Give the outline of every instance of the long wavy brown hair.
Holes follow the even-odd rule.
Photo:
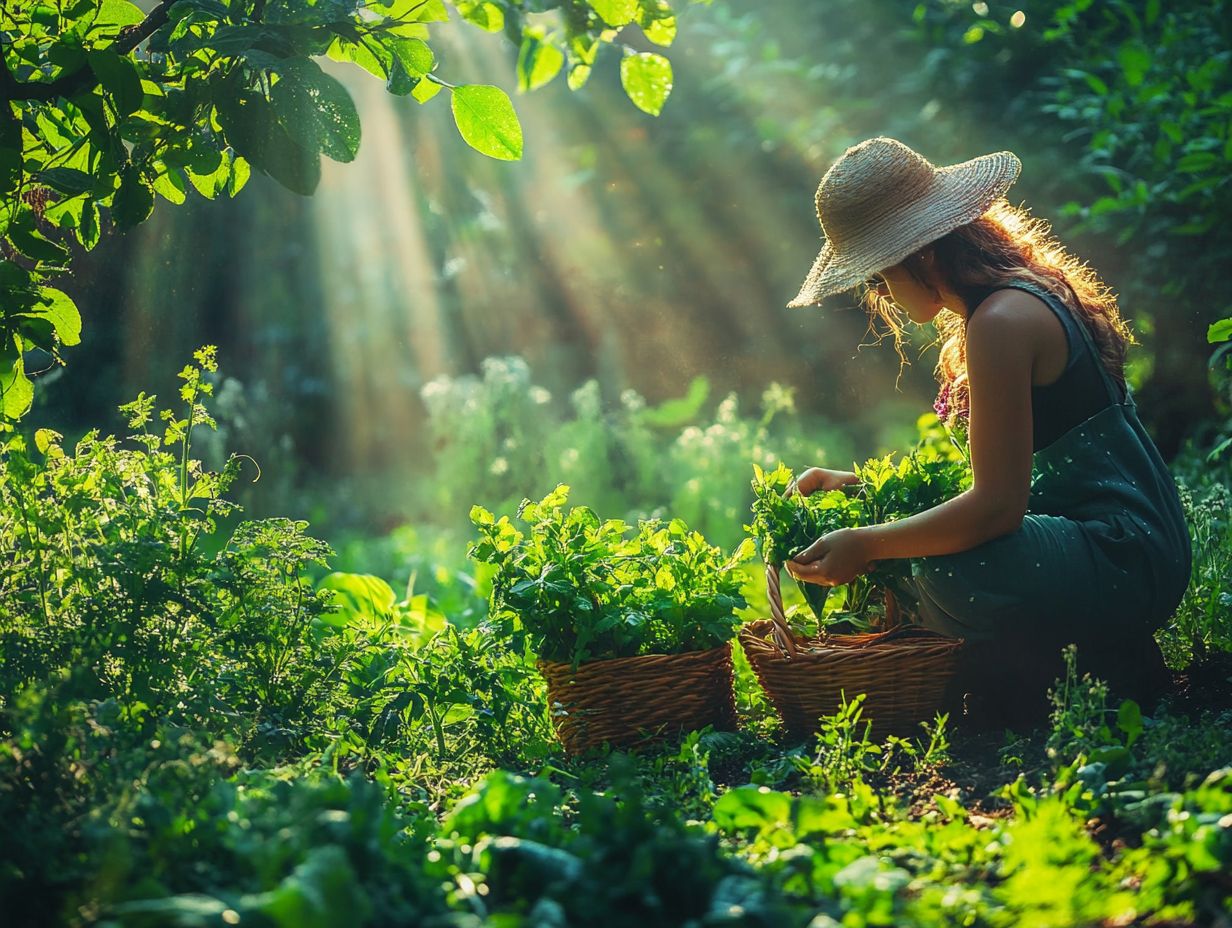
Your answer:
[[[1124,363],[1128,346],[1137,343],[1119,312],[1116,296],[1092,268],[1072,255],[1052,236],[1049,224],[1000,198],[980,217],[931,243],[935,260],[930,272],[917,253],[901,263],[922,285],[935,287],[940,279],[973,310],[987,290],[1015,279],[1032,281],[1060,299],[1090,331],[1106,370],[1124,390]],[[935,373],[947,402],[949,422],[969,407],[966,355],[966,319],[950,310],[944,310],[933,319],[941,346]],[[860,296],[870,315],[883,321],[893,335],[896,350],[905,365],[906,359],[902,349],[904,314],[898,306],[872,288],[863,287]]]

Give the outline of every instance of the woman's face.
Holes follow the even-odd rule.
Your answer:
[[[887,297],[903,309],[911,320],[919,325],[929,322],[946,306],[934,289],[922,283],[901,264],[897,264],[881,271],[873,276],[872,281],[876,283],[875,289],[883,296]]]

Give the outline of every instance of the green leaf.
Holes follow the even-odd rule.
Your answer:
[[[564,52],[546,40],[541,31],[526,29],[523,34],[517,66],[519,92],[533,91],[549,83],[560,72],[565,60]]]
[[[87,51],[87,59],[91,68],[103,87],[111,96],[119,117],[125,116],[141,108],[144,95],[139,71],[132,60],[104,47]]]
[[[620,70],[622,84],[628,97],[640,110],[658,116],[672,89],[673,75],[671,63],[666,57],[653,53],[638,53],[622,58]]]
[[[38,172],[36,176],[36,181],[64,193],[75,195],[92,190],[94,185],[94,179],[91,174],[72,168],[59,167]]]
[[[293,141],[307,152],[321,152],[335,161],[348,162],[354,159],[360,143],[360,121],[350,94],[340,82],[323,72],[314,61],[295,59],[284,65],[280,78],[271,88],[270,101],[278,120]]]
[[[425,103],[434,97],[443,89],[443,85],[428,78],[424,78],[417,82],[410,95],[420,104]]]
[[[669,4],[664,0],[642,0],[637,20],[646,38],[653,43],[662,46],[671,46],[677,34],[676,19]]]
[[[276,117],[269,102],[261,94],[243,94],[236,96],[219,97],[216,102],[219,121],[231,146],[251,164],[289,189],[302,195],[312,195],[320,179],[319,153],[304,148],[291,138]]]
[[[319,582],[318,589],[331,591],[336,605],[349,623],[360,619],[379,620],[391,612],[396,601],[395,593],[383,579],[372,575],[337,572],[328,575]]]
[[[54,242],[48,239],[33,227],[32,223],[20,222],[10,225],[6,233],[14,247],[22,254],[37,261],[56,264],[69,258],[69,250],[58,242]]]
[[[1220,163],[1219,157],[1213,152],[1200,151],[1188,154],[1179,159],[1175,167],[1178,172],[1191,173],[1197,173],[1210,169]]]
[[[159,171],[152,183],[153,190],[161,197],[177,205],[181,204],[185,201],[187,186],[182,172],[179,168],[164,166],[165,170]]]
[[[523,150],[522,130],[509,96],[498,87],[490,85],[463,85],[453,89],[451,105],[455,123],[464,140],[477,151],[499,160],[520,160]]]
[[[589,6],[596,11],[606,24],[612,27],[620,27],[632,21],[638,12],[638,5],[637,0],[587,0]]]
[[[1209,325],[1207,333],[1207,341],[1212,344],[1230,340],[1232,340],[1232,318],[1225,318]]]
[[[68,295],[57,289],[43,286],[39,290],[39,301],[31,310],[21,315],[44,319],[53,327],[62,344],[69,346],[80,344],[81,318],[76,305]]]
[[[463,19],[489,32],[497,32],[504,28],[504,13],[499,6],[489,0],[455,0],[455,7]]]
[[[120,27],[132,25],[142,22],[146,14],[138,7],[127,0],[103,0],[98,6],[97,15],[92,16],[92,21],[90,29],[87,35],[108,26]]]
[[[227,187],[227,193],[229,197],[235,197],[246,184],[250,176],[251,170],[248,161],[238,155],[234,155]]]
[[[393,55],[382,45],[376,45],[376,53],[367,44],[352,42],[337,36],[326,51],[327,58],[342,62],[351,62],[382,80],[389,79]]]
[[[394,53],[393,64],[387,84],[387,90],[396,95],[404,95],[412,92],[419,81],[432,71],[435,61],[431,48],[420,39],[408,38],[395,38],[389,43]]]
[[[1137,42],[1128,42],[1120,47],[1117,56],[1123,74],[1131,87],[1135,87],[1141,84],[1151,64],[1151,55],[1149,50]]]
[[[418,23],[447,22],[449,18],[448,11],[442,0],[390,0],[384,13],[389,19]]]
[[[31,407],[33,398],[33,386],[25,374],[23,356],[10,341],[0,353],[0,415],[7,419],[14,420],[21,418]]]
[[[78,240],[86,250],[92,250],[98,243],[100,236],[100,218],[96,201],[92,198],[87,198],[83,203],[81,216],[76,232]]]

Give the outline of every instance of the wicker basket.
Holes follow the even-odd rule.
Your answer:
[[[537,667],[547,682],[549,706],[558,738],[569,753],[576,754],[606,742],[614,746],[640,747],[672,735],[713,725],[717,730],[734,730],[736,723],[730,642],[714,649],[667,655],[650,655],[585,662],[577,665],[540,660]]]
[[[820,717],[838,712],[844,694],[849,701],[859,693],[867,693],[862,717],[872,723],[872,737],[880,740],[891,734],[903,736],[917,732],[920,723],[931,719],[942,705],[948,682],[954,676],[963,639],[950,638],[915,625],[899,624],[882,632],[857,635],[825,635],[804,639],[791,633],[783,613],[778,565],[765,566],[772,619],[752,622],[743,628],[738,638],[754,671],[793,738],[809,737],[817,731]],[[888,598],[887,622],[894,622],[893,598]]]

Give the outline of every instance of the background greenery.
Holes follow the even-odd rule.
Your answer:
[[[1232,520],[1232,311],[1223,290],[1232,96],[1226,3],[842,1],[722,0],[692,8],[651,1],[380,3],[181,0],[178,4],[6,3],[0,132],[3,442],[0,511],[0,815],[0,909],[12,925],[991,925],[1214,924],[1232,906]],[[1072,654],[1039,730],[975,735],[937,717],[915,737],[870,743],[857,697],[805,744],[787,741],[742,655],[736,655],[739,732],[697,732],[640,755],[563,756],[531,650],[487,615],[493,568],[466,558],[473,504],[502,514],[562,483],[604,519],[678,518],[730,553],[740,542],[753,498],[752,466],[844,466],[937,435],[926,331],[915,332],[901,381],[893,351],[857,352],[867,321],[840,298],[818,312],[781,309],[819,246],[811,195],[821,171],[848,145],[877,133],[896,136],[942,164],[1009,147],[1026,165],[1015,191],[1116,288],[1138,338],[1129,369],[1143,412],[1181,487],[1195,548],[1193,582],[1160,639],[1178,683],[1160,706],[1138,707],[1082,675]],[[745,562],[741,620],[767,614],[756,563]]]

